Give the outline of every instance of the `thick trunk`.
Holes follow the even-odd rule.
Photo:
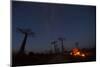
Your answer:
[[[55,53],[57,53],[57,46],[58,45],[54,44]]]
[[[62,53],[64,53],[64,51],[63,40],[61,41],[62,49]]]
[[[20,53],[24,53],[26,43],[27,39],[27,34],[25,34],[22,44],[20,49]]]

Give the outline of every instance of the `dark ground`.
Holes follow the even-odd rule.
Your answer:
[[[83,62],[96,61],[96,55],[95,51],[91,51],[90,55],[87,55],[87,56],[83,58],[84,57],[74,57],[70,55],[68,54],[70,53],[64,53],[63,55],[60,53],[55,54],[51,53],[47,54],[40,53],[42,54],[35,54],[31,52],[28,54],[17,54],[15,55],[13,54],[12,58],[13,56],[12,61],[12,66],[22,66],[33,65],[37,65],[50,64],[66,63],[72,63],[79,62]]]

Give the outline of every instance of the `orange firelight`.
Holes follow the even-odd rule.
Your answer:
[[[85,54],[81,54],[82,57],[85,57]]]
[[[77,48],[73,48],[70,54],[70,55],[75,56],[80,56],[85,57],[85,56],[84,52],[83,54],[81,50]]]

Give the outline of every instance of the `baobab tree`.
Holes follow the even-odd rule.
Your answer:
[[[79,48],[79,42],[75,42],[76,49],[77,48]]]
[[[17,32],[18,31],[24,35],[24,39],[23,40],[20,48],[19,53],[23,54],[25,51],[25,47],[28,36],[36,34],[34,32],[33,33],[31,29],[25,29],[17,28]]]
[[[57,43],[56,45],[57,41],[53,41],[52,40],[51,45],[54,45],[55,54],[57,51]]]
[[[58,40],[61,41],[61,45],[62,53],[64,53],[64,47],[63,43],[65,39],[66,38],[59,37]]]

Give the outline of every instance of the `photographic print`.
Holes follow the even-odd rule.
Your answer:
[[[11,26],[12,32],[12,41],[11,54],[12,66],[18,66],[37,65],[49,64],[70,63],[89,62],[96,61],[96,6],[90,5],[84,5],[70,4],[50,3],[36,2],[18,1],[12,1],[12,23],[11,21],[12,28]]]

